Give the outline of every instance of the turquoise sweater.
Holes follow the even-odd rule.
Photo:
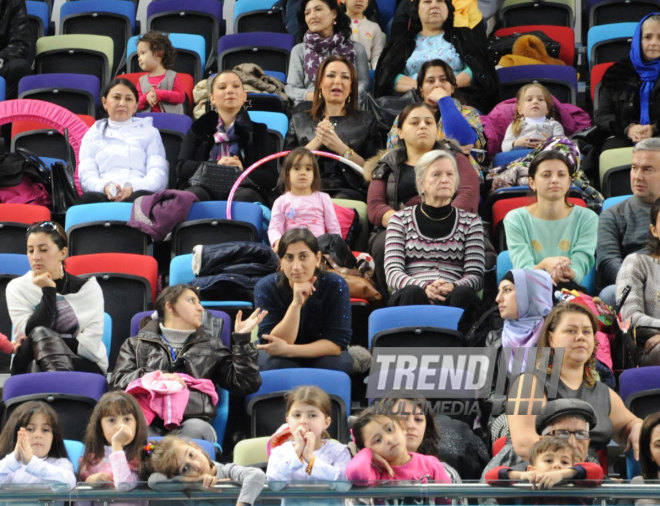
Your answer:
[[[575,276],[574,281],[579,284],[594,264],[595,260],[594,256],[597,239],[598,216],[591,210],[579,206],[575,206],[566,218],[559,220],[544,220],[533,217],[525,207],[516,209],[508,213],[504,219],[507,244],[514,268],[521,269],[532,268],[545,258],[555,256],[566,256],[570,258]]]

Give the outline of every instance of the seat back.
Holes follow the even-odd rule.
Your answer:
[[[115,361],[122,343],[129,336],[131,318],[135,313],[149,309],[153,306],[157,284],[157,262],[153,257],[141,255],[122,253],[100,253],[74,256],[67,259],[67,270],[72,274],[86,277],[95,276],[103,292],[105,310],[112,318],[112,339],[110,357],[110,369],[114,366]]]
[[[601,187],[603,187],[605,175],[611,169],[616,167],[629,166],[632,164],[632,157],[633,147],[620,147],[622,148],[609,149],[601,152],[599,159],[599,170]]]
[[[603,203],[601,213],[605,211],[607,209],[614,206],[627,199],[633,196],[632,194],[627,194],[629,195],[621,195],[613,197],[606,198]]]
[[[637,392],[647,390],[656,389],[660,388],[660,366],[647,366],[624,370],[619,377],[619,394],[625,404],[629,397]]]
[[[135,33],[136,21],[136,5],[130,0],[105,0],[101,3],[94,0],[78,0],[74,2],[66,2],[61,6],[60,15],[60,34],[92,34],[109,36],[114,42],[113,48],[112,75],[116,74],[124,63],[127,40]]]
[[[626,22],[639,22],[644,16],[658,10],[659,6],[657,0],[589,0],[588,4],[589,14],[589,28],[598,25]]]
[[[74,472],[77,476],[78,472],[80,463],[85,450],[84,444],[80,441],[65,439],[64,443],[67,453],[68,458],[72,463]]]
[[[133,204],[125,202],[107,202],[105,203],[95,203],[71,206],[66,212],[65,227],[69,240],[69,256],[86,254],[116,252],[121,253],[132,253],[145,256],[149,251],[150,237],[138,229],[128,225],[130,218]]]
[[[37,40],[36,48],[35,65],[37,73],[59,73],[63,68],[73,73],[90,74],[98,77],[102,87],[106,86],[110,80],[112,65],[114,61],[114,43],[111,37],[103,35],[77,34],[65,34],[43,37]]]
[[[241,63],[255,63],[264,69],[282,72],[286,75],[288,70],[289,56],[295,41],[292,35],[284,33],[254,32],[230,34],[220,38],[218,45],[218,69],[230,69]]]
[[[530,20],[543,20],[544,24],[568,27],[572,29],[574,25],[575,2],[572,0],[505,0],[499,10],[499,18],[503,27],[513,27],[528,24]]]
[[[525,25],[523,26],[513,26],[505,28],[501,28],[495,31],[494,35],[498,37],[507,36],[515,34],[523,34],[534,31],[541,31],[560,44],[560,49],[559,58],[567,64],[565,65],[573,66],[575,58],[575,33],[573,29],[565,26],[547,25]]]
[[[5,100],[6,88],[6,83],[4,78],[2,77],[0,77],[0,101],[4,101]]]
[[[283,18],[283,12],[281,8],[274,7],[275,0],[247,0],[235,3],[233,18],[234,26],[233,33],[242,33],[247,32],[262,31],[282,33],[287,33]]]
[[[593,105],[593,110],[598,111],[599,101],[600,84],[604,74],[609,67],[615,63],[613,62],[606,62],[604,63],[596,64],[591,68],[590,79],[590,89],[591,97]]]
[[[3,399],[6,408],[4,415],[5,424],[15,408],[23,402],[35,400],[46,402],[56,411],[60,427],[64,439],[83,440],[92,411],[100,398],[108,390],[105,375],[81,372],[60,371],[50,372],[27,373],[8,377],[3,388]]]
[[[360,226],[360,230],[359,235],[355,239],[354,250],[363,252],[368,250],[369,224],[367,212],[367,206],[365,202],[356,200],[347,199],[333,198],[332,201],[335,204],[346,208],[353,209],[358,213]]]
[[[345,443],[348,439],[347,412],[347,406],[351,406],[351,381],[349,376],[341,371],[311,368],[301,369],[284,369],[261,371],[262,384],[258,391],[245,397],[247,408],[251,418],[251,437],[272,435],[286,417],[284,397],[288,391],[303,385],[315,385],[322,389],[330,396],[332,405],[332,423],[328,430],[331,437]]]
[[[267,447],[269,436],[258,437],[243,439],[236,444],[233,451],[233,461],[236,465],[243,466],[258,467],[265,470],[268,462]]]
[[[208,201],[193,203],[186,220],[175,227],[172,236],[172,255],[180,255],[192,252],[192,248],[198,244],[214,244],[233,241],[256,241],[261,239],[261,226],[263,217],[261,208],[258,204],[242,202],[232,202],[232,220],[226,219],[226,201]]]
[[[50,9],[47,3],[40,1],[28,0],[25,2],[28,18],[30,39],[32,42],[30,53],[28,57],[28,61],[33,61],[34,55],[34,49],[37,39],[50,34],[51,32]]]
[[[85,114],[96,117],[96,110],[100,102],[99,96],[100,86],[99,78],[93,75],[85,74],[77,74],[60,73],[56,74],[41,74],[25,76],[19,82],[18,98],[28,98],[47,101],[64,107],[77,114]]]
[[[205,38],[199,35],[184,33],[169,33],[168,36],[172,45],[177,51],[177,55],[174,63],[171,69],[179,73],[185,73],[193,76],[194,82],[200,81],[203,77],[203,71],[206,65],[205,46]],[[126,52],[127,56],[127,72],[132,73],[136,73],[140,71],[137,55],[137,45],[139,36],[134,36],[129,39]],[[166,0],[159,0],[159,3]]]
[[[519,65],[514,67],[504,67],[497,69],[500,84],[501,98],[505,99],[514,98],[522,85],[531,82],[537,82],[545,86],[556,99],[563,103],[576,103],[578,86],[577,71],[573,66],[542,65]]]
[[[30,265],[26,254],[24,253],[0,253],[0,331],[11,339],[12,333],[12,325],[7,308],[6,291],[7,284],[13,279],[30,271]],[[10,355],[0,354],[0,371],[5,372],[9,372]],[[23,242],[25,246],[25,233],[23,233]]]
[[[635,392],[626,398],[626,406],[633,414],[642,419],[651,414],[654,414],[660,412],[660,388],[655,388]]]
[[[594,26],[589,29],[587,33],[587,55],[590,68],[598,64],[608,62],[616,62],[627,57],[630,49],[630,45],[637,23],[626,22],[628,23],[615,23],[611,24]]]
[[[196,34],[204,38],[204,68],[210,69],[211,65],[216,59],[217,40],[225,33],[225,23],[222,12],[223,6],[222,2],[217,0],[197,0],[193,3],[186,0],[159,0],[159,2],[151,2],[147,7],[147,30],[157,30],[168,33]]]
[[[44,206],[29,204],[0,203],[0,253],[10,253],[25,254],[26,250],[26,231],[31,224],[37,222],[50,220],[51,214],[49,209]]]

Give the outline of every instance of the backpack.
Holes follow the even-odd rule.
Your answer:
[[[51,184],[50,171],[39,157],[22,148],[18,148],[16,152],[6,153],[0,153],[0,203],[21,203],[51,206],[51,197],[49,191]]]

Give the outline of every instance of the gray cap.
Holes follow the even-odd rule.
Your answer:
[[[573,416],[587,420],[591,429],[597,424],[597,418],[594,410],[590,404],[585,401],[578,399],[556,399],[547,402],[541,411],[536,417],[535,424],[536,432],[540,435],[546,427],[559,418],[567,416]]]

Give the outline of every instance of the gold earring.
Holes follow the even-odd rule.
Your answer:
[[[350,103],[351,101],[351,97],[349,94],[347,101],[347,103]]]

